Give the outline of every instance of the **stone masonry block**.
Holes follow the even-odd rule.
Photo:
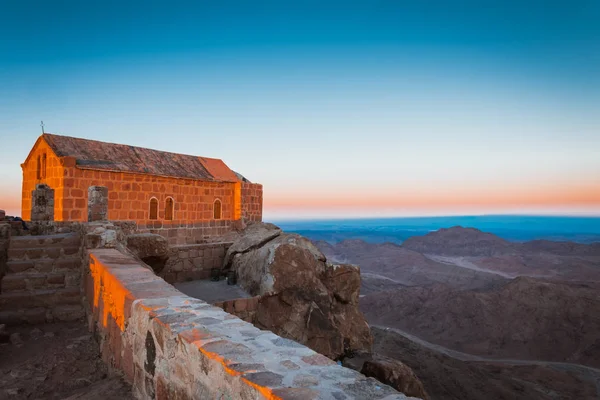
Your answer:
[[[46,287],[46,283],[47,277],[46,275],[29,275],[27,278],[27,288],[31,290],[38,289],[42,289]]]
[[[5,293],[9,292],[25,290],[27,286],[26,278],[22,276],[12,275],[7,275],[2,279],[1,284],[1,289],[0,293]]]
[[[81,264],[81,260],[77,258],[68,258],[64,259],[60,259],[55,262],[55,268],[58,270],[72,270],[79,269]],[[38,264],[39,263],[36,263],[36,268]]]
[[[37,184],[35,190],[32,191],[32,198],[31,221],[54,221],[54,190],[44,184]]]
[[[7,263],[7,268],[10,273],[19,273],[27,271],[32,269],[35,265],[33,261],[12,261]]]
[[[34,265],[35,271],[40,272],[49,272],[53,270],[53,266],[54,264],[53,260],[34,260],[35,264]],[[61,261],[57,261],[58,264]]]
[[[46,308],[40,307],[29,309],[24,311],[23,320],[30,324],[39,324],[43,323],[47,321],[47,312]]]

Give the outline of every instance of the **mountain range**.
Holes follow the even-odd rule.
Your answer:
[[[451,386],[459,380],[474,387],[465,388],[463,399],[491,398],[547,399],[600,398],[600,243],[555,242],[546,240],[511,242],[488,232],[456,226],[405,239],[402,244],[388,243],[371,243],[358,239],[345,240],[335,243],[318,240],[314,242],[328,258],[343,263],[352,263],[360,266],[362,279],[360,306],[373,328],[376,350],[395,354],[415,370],[432,399],[450,398]],[[474,390],[480,383],[464,378],[468,376],[486,376],[495,382],[516,379],[526,382],[526,386],[492,385],[484,391]],[[430,376],[441,372],[457,376],[445,380],[446,386]],[[427,359],[430,367],[421,369],[415,359],[417,355]],[[432,367],[433,360],[437,360],[442,364]],[[389,343],[396,343],[403,348],[395,348]]]

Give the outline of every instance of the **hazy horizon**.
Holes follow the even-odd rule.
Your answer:
[[[565,241],[585,243],[600,243],[600,217],[543,216],[525,215],[490,215],[466,216],[455,216],[415,217],[332,219],[310,220],[290,220],[270,221],[275,223],[285,231],[296,233],[314,240],[324,240],[330,242],[338,242],[350,239],[358,239],[374,243],[390,242],[400,244],[406,239],[413,236],[421,236],[440,229],[459,226],[465,228],[474,228],[484,232],[488,232],[510,241],[525,241],[542,239],[556,241]]]
[[[83,3],[70,0],[58,3],[9,2],[2,8],[5,21],[0,28],[0,141],[3,151],[0,161],[0,207],[10,214],[20,214],[21,165],[41,132],[40,119],[47,132],[221,159],[250,180],[264,184],[264,219],[473,214],[509,214],[600,215],[600,56],[600,3],[581,0],[569,2],[508,1],[476,2],[309,1],[298,4],[275,2],[184,3],[128,2]]]
[[[600,219],[600,212],[588,212],[584,211],[578,212],[574,211],[570,212],[562,212],[558,211],[555,213],[545,213],[525,212],[521,213],[509,212],[503,213],[499,212],[495,213],[450,213],[396,214],[373,215],[347,214],[343,215],[335,214],[312,214],[291,216],[287,214],[281,215],[267,213],[263,221],[272,223],[281,222],[295,222],[316,221],[373,220],[406,219],[460,217],[512,217],[569,218]]]

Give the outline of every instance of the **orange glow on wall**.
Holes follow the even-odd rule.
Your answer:
[[[64,196],[64,180],[65,170],[63,164],[46,142],[40,137],[36,142],[25,162],[21,164],[23,175],[22,189],[21,216],[24,220],[30,220],[32,205],[32,192],[37,184],[44,183],[54,189],[55,207],[54,213],[55,219],[60,221],[63,214],[62,201],[60,201]],[[41,167],[41,160],[45,157],[46,163],[45,172]]]
[[[262,194],[262,185],[228,181],[218,182],[186,178],[167,177],[148,174],[105,170],[94,170],[93,167],[78,165],[74,157],[57,157],[42,135],[36,142],[27,159],[22,165],[23,177],[21,200],[22,208],[21,215],[24,220],[31,220],[32,192],[37,184],[44,183],[54,189],[54,220],[59,221],[87,221],[87,205],[88,187],[93,186],[104,186],[108,188],[108,219],[134,221],[140,224],[151,226],[154,221],[150,214],[150,202],[154,197],[158,202],[158,220],[169,220],[167,224],[175,226],[190,223],[205,223],[213,221],[215,200],[219,200],[221,207],[220,220],[238,220],[243,216],[253,221],[260,221],[262,217],[262,199],[257,196],[243,196],[242,188]],[[231,179],[238,179],[234,176],[227,176],[228,169],[221,160],[201,158],[204,164],[220,177]],[[47,170],[43,174],[37,160],[47,159]],[[240,204],[251,200],[256,204]],[[166,206],[170,200],[173,208]]]
[[[109,272],[105,266],[92,254],[90,254],[90,272],[93,283],[93,309],[101,312],[100,320],[104,328],[108,328],[109,315],[113,318],[120,330],[124,332],[125,326],[125,310],[126,298],[134,299],[130,291],[126,289],[122,282]],[[102,300],[102,307],[99,306]]]

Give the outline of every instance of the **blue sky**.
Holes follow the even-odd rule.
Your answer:
[[[48,132],[221,158],[234,169],[265,185],[265,212],[267,216],[406,215],[499,212],[600,213],[600,31],[600,1],[525,1],[203,2],[6,2],[0,27],[0,131],[4,150],[0,165],[4,209],[14,209],[20,196],[20,165],[40,132],[39,121],[43,119]]]

